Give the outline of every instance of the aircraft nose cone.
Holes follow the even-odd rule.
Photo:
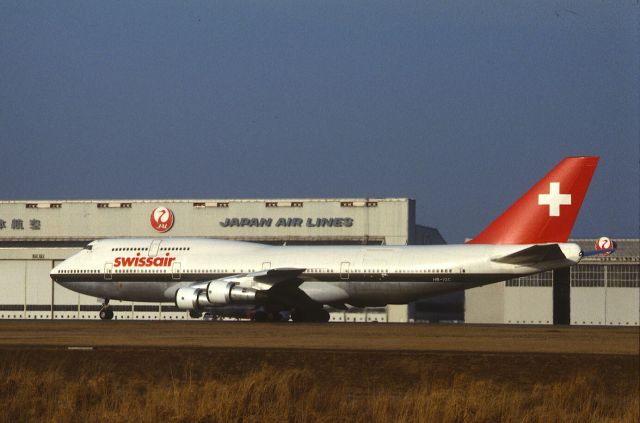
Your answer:
[[[53,268],[52,269],[49,273],[51,278],[54,279],[61,273],[61,269],[62,263],[59,264]]]

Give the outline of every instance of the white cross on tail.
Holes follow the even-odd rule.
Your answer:
[[[553,216],[555,217],[560,216],[560,205],[571,205],[571,194],[560,194],[560,182],[551,182],[549,185],[549,194],[539,194],[538,199],[538,205],[549,205],[549,216]]]

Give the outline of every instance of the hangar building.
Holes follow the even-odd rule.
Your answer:
[[[357,198],[349,199],[135,200],[53,201],[0,201],[0,319],[97,319],[101,301],[68,290],[52,282],[49,276],[50,269],[95,239],[119,237],[167,237],[190,236],[240,240],[276,244],[368,244],[372,245],[439,244],[445,243],[438,231],[415,223],[415,201],[407,198]],[[111,301],[117,319],[186,319],[188,315],[169,304],[154,304]],[[356,312],[332,312],[332,320],[367,321],[409,321],[409,308],[405,306],[390,306]],[[153,229],[151,215],[157,207],[169,208],[174,214],[174,225],[169,228]]]
[[[612,255],[585,257],[579,264],[568,269],[563,269],[515,279],[465,291],[465,323],[548,324],[639,326],[640,322],[640,291],[639,287],[640,265],[640,239],[621,239],[616,241],[619,249]],[[596,239],[575,239],[569,241],[578,243],[584,251],[594,251]]]

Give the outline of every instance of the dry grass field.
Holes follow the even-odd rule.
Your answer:
[[[569,331],[563,347],[551,352],[527,352],[527,332],[544,344],[544,336],[536,335],[540,328],[518,328],[519,337],[494,341],[496,352],[456,348],[456,342],[436,352],[426,348],[371,349],[368,342],[360,343],[357,337],[344,340],[351,348],[317,348],[313,339],[371,330],[380,338],[387,332],[401,344],[403,340],[397,325],[363,326],[318,325],[298,326],[298,346],[291,348],[269,344],[257,345],[242,338],[257,331],[272,332],[274,325],[262,325],[194,326],[213,331],[231,331],[241,347],[176,346],[176,326],[165,326],[173,338],[165,344],[144,342],[148,330],[161,335],[160,325],[119,327],[122,338],[138,338],[134,345],[118,345],[103,322],[94,322],[92,350],[70,350],[40,334],[40,343],[1,340],[0,347],[0,422],[31,421],[81,422],[92,421],[248,422],[252,421],[283,422],[396,422],[487,422],[506,421],[635,422],[639,420],[639,370],[638,353],[629,350],[637,343],[638,328],[620,332],[612,331],[608,343],[613,353],[574,352],[584,349],[586,341],[578,341],[583,336],[601,343],[597,330]],[[492,330],[496,339],[511,331],[476,326],[478,339],[484,343]],[[448,333],[455,338],[457,327],[435,327],[431,329],[434,342]],[[189,328],[185,328],[184,344],[198,344]],[[29,340],[36,335],[37,327],[31,324],[30,334],[23,324],[22,331]],[[0,337],[17,327],[0,323]],[[90,340],[77,335],[66,334],[70,340]],[[48,335],[52,338],[65,334],[54,331]],[[100,337],[104,330],[110,343]],[[576,347],[569,344],[576,337]]]

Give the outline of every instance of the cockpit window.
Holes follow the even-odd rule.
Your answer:
[[[91,251],[92,249],[92,245],[87,245],[82,249]]]

